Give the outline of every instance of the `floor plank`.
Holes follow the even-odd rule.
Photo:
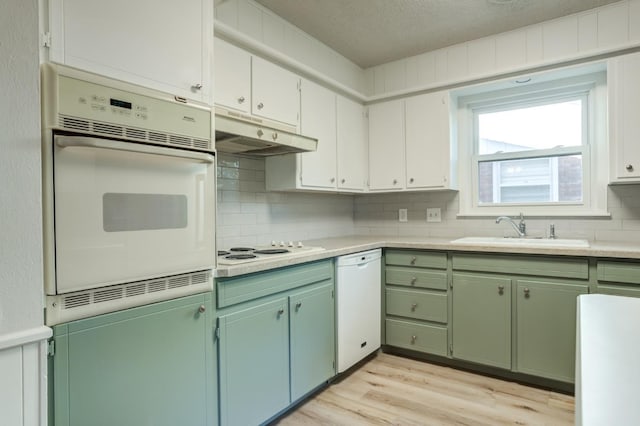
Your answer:
[[[574,424],[574,398],[566,395],[424,362],[388,354],[381,353],[346,378],[333,384],[278,421],[280,426],[317,425],[401,425],[405,426],[424,425],[550,425],[557,426]]]

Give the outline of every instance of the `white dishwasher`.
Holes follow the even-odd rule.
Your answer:
[[[338,374],[344,371],[379,348],[381,341],[381,249],[376,249],[337,258],[336,302],[337,310],[337,358]]]

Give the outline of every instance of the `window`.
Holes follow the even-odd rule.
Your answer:
[[[530,83],[522,85],[504,82],[483,88],[474,88],[475,93],[458,97],[458,126],[460,178],[460,215],[486,215],[515,214],[521,211],[530,215],[590,215],[606,215],[606,174],[608,162],[606,152],[606,73],[592,71],[586,74],[568,77],[562,72],[560,78],[550,74],[533,77]]]

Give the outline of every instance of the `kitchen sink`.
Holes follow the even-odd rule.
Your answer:
[[[536,238],[520,238],[498,237],[465,237],[451,241],[452,244],[503,246],[530,247],[548,247],[581,248],[589,248],[589,241],[581,239],[558,239]]]

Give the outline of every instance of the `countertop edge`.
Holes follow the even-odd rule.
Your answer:
[[[290,266],[298,264],[322,260],[378,248],[388,248],[415,249],[507,254],[524,254],[560,256],[631,259],[640,259],[640,245],[627,243],[611,242],[592,242],[589,247],[574,248],[544,247],[528,247],[456,244],[447,239],[425,239],[394,237],[369,237],[356,236],[352,237],[329,238],[307,241],[308,246],[324,246],[325,250],[297,256],[241,264],[230,266],[218,266],[215,271],[215,278],[226,278]]]

